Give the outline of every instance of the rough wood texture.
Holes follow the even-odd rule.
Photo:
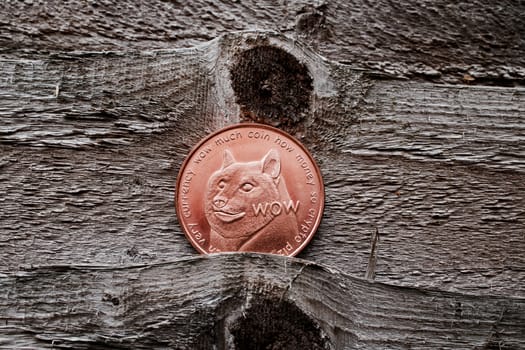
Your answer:
[[[68,347],[73,348],[149,347],[253,348],[249,340],[276,348],[421,348],[516,349],[524,346],[525,246],[525,90],[522,86],[525,75],[524,3],[462,2],[381,1],[327,2],[310,5],[305,2],[192,2],[183,6],[169,1],[131,2],[3,2],[0,21],[0,274],[0,348]],[[328,196],[324,220],[313,242],[299,256],[313,263],[275,257],[232,255],[198,259],[178,227],[172,202],[177,169],[194,143],[213,130],[238,121],[257,121],[277,126],[293,134],[310,149],[323,171]],[[397,287],[361,281],[369,265],[368,276]],[[371,236],[376,233],[379,237],[371,260]],[[300,325],[292,340],[283,336],[292,332],[296,321]],[[265,336],[273,329],[291,331]]]
[[[296,259],[274,256],[234,254],[225,254],[163,263],[116,268],[100,266],[83,267],[55,266],[36,268],[0,277],[0,346],[26,348],[45,348],[104,349],[123,348],[146,349],[336,349],[519,349],[525,347],[525,299],[470,296],[436,291],[422,291],[385,285],[351,277],[331,268]],[[257,336],[262,336],[264,340],[256,343]]]
[[[109,0],[88,2],[75,0],[65,3],[61,1],[8,1],[3,3],[0,15],[0,53],[19,55],[26,51],[118,50],[187,47],[210,40],[222,34],[243,30],[273,30],[307,43],[327,58],[403,77],[431,79],[438,81],[501,84],[523,84],[525,77],[525,59],[523,53],[525,49],[525,4],[520,1],[506,0],[497,2],[482,0],[452,2],[443,0],[316,1],[295,0],[289,1],[213,1],[197,0],[189,2],[156,0],[144,2],[135,1],[123,3]]]
[[[378,229],[382,239],[377,248],[377,279],[386,282],[494,294],[525,296],[524,273],[525,182],[524,133],[525,90],[518,88],[448,86],[376,79],[368,74],[323,60],[307,49],[277,34],[247,33],[227,36],[198,48],[127,55],[107,53],[58,56],[36,62],[4,62],[1,96],[2,181],[5,191],[1,225],[4,239],[1,269],[10,271],[24,264],[117,263],[166,260],[194,254],[176,222],[173,205],[173,189],[178,167],[192,145],[218,127],[257,116],[257,120],[278,125],[304,141],[319,161],[326,182],[327,198],[326,215],[314,242],[300,257],[334,266],[363,277],[368,260],[371,234]],[[286,118],[275,109],[253,111],[259,104],[239,106],[235,101],[239,98],[229,82],[231,74],[251,75],[238,64],[253,47],[275,48],[249,57],[257,67],[277,64],[273,55],[291,54],[308,67],[312,78],[312,98],[296,105],[298,118]],[[240,93],[260,87],[248,79]]]

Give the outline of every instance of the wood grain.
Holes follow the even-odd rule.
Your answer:
[[[91,2],[73,0],[66,3],[59,1],[5,1],[0,16],[0,52],[18,57],[26,52],[31,60],[36,52],[49,52],[81,50],[97,51],[166,49],[194,46],[230,32],[252,30],[272,30],[309,44],[325,57],[358,67],[381,71],[396,76],[458,83],[462,82],[511,86],[524,83],[525,75],[525,39],[522,34],[525,30],[525,5],[520,1],[506,0],[494,5],[493,1],[482,0],[453,2],[441,0],[320,1],[314,2],[302,0],[282,1],[220,1],[198,0],[189,2],[156,0],[124,3],[110,0]]]
[[[390,1],[220,1],[72,2],[4,1],[0,15],[0,273],[0,349],[57,348],[92,349],[136,348],[217,349],[516,349],[525,348],[525,68],[525,3],[517,1]],[[316,237],[297,259],[251,254],[197,255],[178,227],[173,203],[175,180],[180,164],[193,145],[210,132],[233,123],[254,121],[274,125],[292,134],[309,148],[322,169],[326,188],[326,211]]]
[[[304,344],[310,349],[433,349],[438,348],[471,349],[518,349],[525,346],[525,299],[470,296],[438,291],[422,291],[385,285],[351,277],[335,269],[302,260],[276,256],[249,254],[223,254],[153,264],[117,267],[107,266],[45,266],[0,276],[0,346],[7,348],[44,348],[107,349],[114,348],[157,349],[210,349],[245,349],[240,342],[238,328],[242,327],[254,337],[264,333],[267,346],[280,349],[295,349],[294,344]],[[310,323],[300,322],[306,316]],[[253,342],[250,348],[259,349]]]
[[[320,164],[326,184],[327,204],[324,219],[316,238],[300,257],[331,265],[358,276],[364,276],[370,250],[370,237],[377,228],[382,239],[377,248],[376,279],[390,283],[487,294],[525,296],[525,246],[524,128],[525,93],[522,88],[472,87],[387,80],[322,59],[309,49],[275,33],[248,32],[228,35],[197,48],[122,55],[115,53],[57,55],[36,62],[8,61],[0,94],[2,158],[0,178],[5,192],[0,224],[3,234],[1,265],[5,272],[30,264],[98,264],[163,261],[195,254],[180,230],[173,211],[173,191],[178,168],[191,147],[207,133],[222,126],[250,118],[249,112],[243,118],[229,79],[239,54],[254,47],[272,47],[293,55],[307,67],[312,77],[312,92],[303,118],[281,125],[281,116],[259,114],[263,122],[281,126],[306,144]],[[276,64],[270,55],[262,54],[259,64]],[[61,77],[59,96],[54,96],[56,78]]]

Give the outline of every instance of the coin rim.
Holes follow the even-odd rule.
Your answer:
[[[310,234],[301,245],[290,254],[285,256],[295,256],[301,252],[310,242],[316,234],[324,215],[325,199],[325,190],[324,183],[321,171],[315,159],[305,146],[293,136],[286,132],[275,127],[264,124],[247,122],[249,123],[240,123],[234,124],[224,127],[209,134],[202,139],[191,149],[182,163],[179,169],[175,186],[174,199],[174,203],[178,222],[187,239],[194,248],[201,254],[207,255],[215,253],[209,253],[194,242],[181,216],[178,204],[178,191],[181,178],[188,163],[196,151],[204,144],[217,135],[231,129],[251,127],[266,129],[286,136],[297,144],[310,159],[315,169],[315,172],[319,179],[320,189],[321,193],[319,207],[319,212]],[[253,252],[263,254],[272,254],[261,252]],[[234,252],[219,252],[222,253],[236,253]]]

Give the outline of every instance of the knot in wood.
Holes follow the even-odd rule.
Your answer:
[[[250,308],[248,309],[234,321],[230,327],[230,334],[232,334],[236,350],[282,350],[305,349],[329,349],[329,343],[316,322],[309,317],[299,308],[294,304],[286,300],[272,299],[261,299],[252,304]]]
[[[308,114],[313,86],[313,80],[306,66],[300,62],[291,54],[279,48],[270,46],[258,46],[242,52],[236,56],[234,63],[230,69],[232,86],[236,96],[236,100],[241,108],[241,119],[259,122],[276,126],[293,126],[301,122]]]

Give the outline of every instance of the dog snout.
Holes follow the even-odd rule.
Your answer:
[[[221,196],[216,196],[213,200],[213,202],[214,206],[218,208],[222,208],[226,205],[227,201],[227,199]]]

